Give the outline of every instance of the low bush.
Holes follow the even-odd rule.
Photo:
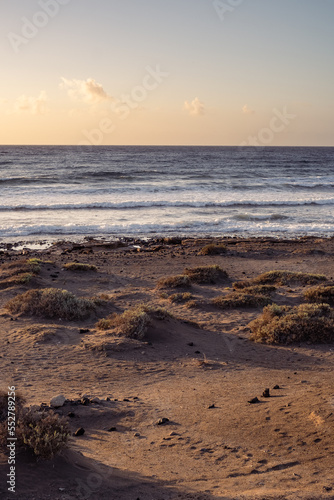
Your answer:
[[[168,300],[173,303],[180,303],[188,301],[192,299],[192,294],[188,292],[183,292],[185,293],[177,293],[173,294],[168,297]]]
[[[146,335],[148,328],[154,318],[155,319],[162,320],[171,316],[169,312],[162,308],[151,306],[147,304],[140,304],[125,311],[121,314],[117,314],[115,313],[107,318],[101,319],[96,325],[97,328],[103,330],[116,329],[117,333],[124,336],[135,339],[142,340]]]
[[[322,286],[318,286],[305,291],[304,295],[305,299],[311,302],[326,303],[331,304],[329,305],[334,305],[334,286],[328,286],[326,287]]]
[[[238,282],[237,282],[232,285],[234,289],[241,290],[243,294],[244,293],[252,294],[269,295],[273,292],[276,291],[276,287],[271,285],[253,285],[244,287],[240,287]]]
[[[82,263],[71,262],[64,265],[64,267],[66,270],[75,271],[92,271],[97,272],[97,268],[95,265],[91,265]]]
[[[261,316],[250,323],[249,326],[251,330],[251,340],[258,342],[262,342],[272,344],[287,344],[296,342],[307,341],[314,343],[326,343],[333,342],[334,338],[334,310],[327,304],[303,304],[295,307],[289,306],[280,306],[273,304],[265,307]]]
[[[185,275],[174,275],[176,276],[172,276],[165,278],[163,278],[158,281],[157,286],[159,288],[187,288],[191,287],[191,283],[189,277]]]
[[[213,243],[205,246],[200,250],[198,255],[218,255],[226,253],[227,249],[227,247],[225,245],[221,244],[213,244]]]
[[[227,273],[217,265],[213,265],[211,266],[191,268],[185,268],[184,274],[188,277],[191,282],[199,284],[210,284],[215,283],[220,280],[228,277]]]
[[[30,409],[24,406],[24,399],[16,394],[15,407],[16,422],[15,437],[17,438],[16,445],[18,449],[23,448],[31,449],[35,455],[43,459],[50,459],[66,446],[70,433],[70,429],[67,420],[51,412],[43,412]],[[0,392],[0,446],[3,451],[7,451],[8,439],[8,425],[7,421],[8,415],[8,397],[7,393]]]
[[[72,320],[83,319],[89,316],[90,313],[94,311],[96,307],[93,301],[87,299],[79,298],[70,292],[66,290],[51,288],[46,289],[34,289],[18,295],[9,301],[5,306],[11,313],[16,313],[26,315],[32,315],[41,316],[47,318],[59,318],[67,320]]]
[[[242,292],[233,292],[224,296],[219,296],[212,299],[212,304],[222,309],[227,309],[240,307],[251,308],[255,308],[261,306],[265,306],[271,303],[272,301],[267,295],[252,293],[246,293]]]
[[[326,276],[322,275],[288,271],[278,270],[274,270],[262,274],[253,279],[240,282],[236,282],[234,285],[235,288],[243,288],[248,287],[255,284],[269,284],[284,285],[288,285],[292,283],[296,283],[304,285],[311,284],[315,284],[327,280]]]

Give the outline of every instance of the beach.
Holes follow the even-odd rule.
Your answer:
[[[276,270],[325,275],[327,285],[334,282],[334,238],[309,237],[295,238],[246,237],[202,238],[185,236],[169,238],[88,239],[80,243],[63,240],[38,250],[4,244],[0,254],[0,272],[1,390],[13,385],[26,400],[26,404],[49,407],[52,397],[63,395],[67,402],[54,411],[68,419],[72,435],[79,428],[85,429],[82,436],[71,436],[67,448],[50,461],[40,461],[26,453],[17,454],[17,489],[15,498],[28,500],[37,499],[203,500],[224,499],[228,500],[333,499],[333,433],[334,415],[333,382],[333,344],[300,341],[285,345],[252,342],[249,323],[261,315],[264,306],[219,308],[214,305],[213,298],[233,292],[233,283],[252,280],[261,274]],[[84,319],[72,320],[14,313],[4,307],[10,299],[30,289],[62,288],[84,299],[95,297],[97,308]],[[132,339],[120,334],[112,327],[103,331],[96,326],[99,320],[143,304],[161,312],[153,317],[143,338]],[[222,276],[211,282],[190,281],[185,288],[173,288],[163,283],[167,277],[184,276],[186,269],[219,266]],[[305,303],[304,292],[313,285],[297,282],[277,285],[271,296],[275,304],[295,306]],[[38,269],[27,282],[18,282],[9,272],[18,263],[38,258]],[[7,457],[1,455],[0,469],[2,478],[8,473]],[[3,480],[0,485],[1,498],[12,498]],[[97,267],[82,271],[67,265],[74,263]],[[206,254],[202,250],[209,245],[215,250]]]

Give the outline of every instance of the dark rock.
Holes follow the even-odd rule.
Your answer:
[[[200,354],[200,351],[196,350],[198,351],[195,351],[195,354]]]
[[[73,412],[69,412],[68,415],[69,418],[74,418],[75,417],[75,413]]]
[[[272,388],[275,390],[281,389],[280,388],[280,386],[278,385],[276,385]]]
[[[164,417],[160,419],[159,419],[156,424],[157,425],[163,425],[169,422],[169,419]]]
[[[258,398],[256,397],[248,401],[248,403],[253,404],[259,403],[260,402]]]
[[[88,329],[80,329],[79,332],[81,334],[89,333],[91,331]]]
[[[193,345],[194,347],[194,343],[193,342],[189,342],[187,345],[192,347]]]
[[[85,429],[81,427],[82,428],[77,429],[77,430],[74,434],[75,437],[81,436],[85,433]]]
[[[108,429],[107,432],[116,432],[117,430],[117,428],[116,427],[112,427]]]
[[[213,404],[209,406],[208,409],[211,409],[216,408],[215,405],[216,404]]]
[[[262,396],[266,398],[269,398],[270,396],[270,392],[269,388],[266,388],[263,392]]]
[[[89,398],[85,397],[84,396],[81,400],[81,404],[86,406],[89,405],[90,401]]]

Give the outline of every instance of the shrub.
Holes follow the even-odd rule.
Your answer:
[[[244,287],[240,287],[239,284],[241,282],[235,282],[237,283],[233,283],[233,288],[237,289],[238,290],[242,289],[242,293],[255,294],[265,295],[269,295],[273,292],[277,290],[275,286],[267,285],[253,285]]]
[[[161,320],[171,316],[169,312],[162,308],[151,306],[147,304],[140,304],[125,311],[121,314],[114,314],[106,318],[100,320],[96,325],[97,328],[104,330],[116,328],[118,333],[127,337],[140,340],[144,338],[151,323],[152,319],[156,319]]]
[[[219,280],[223,278],[227,278],[227,273],[223,270],[217,265],[212,266],[192,268],[186,268],[184,273],[190,280],[192,282],[199,284],[215,283]]]
[[[96,307],[93,301],[86,299],[79,298],[70,292],[66,290],[51,288],[46,289],[34,289],[18,295],[9,301],[5,306],[10,312],[20,314],[41,316],[47,318],[60,318],[68,320],[74,320],[86,318]]]
[[[32,259],[28,259],[26,263],[29,269],[32,273],[37,274],[40,272],[41,268],[42,267],[40,265],[42,261],[40,259],[34,258],[30,258]]]
[[[163,278],[158,281],[157,287],[160,288],[189,288],[191,285],[190,279],[188,276],[184,275],[175,275],[177,276],[166,277],[168,278]]]
[[[240,282],[234,284],[235,288],[243,288],[248,287],[254,284],[268,284],[287,285],[291,283],[310,284],[315,284],[320,282],[318,281],[325,281],[326,277],[324,275],[320,275],[297,272],[277,270],[273,270],[262,274],[253,279]]]
[[[333,305],[334,303],[334,286],[329,286],[325,287],[323,286],[319,286],[310,289],[305,292],[304,295],[305,299],[309,300],[310,302],[327,303]]]
[[[209,244],[205,246],[200,250],[198,255],[218,255],[226,253],[227,249],[227,248],[225,245],[221,244]]]
[[[168,300],[173,303],[180,303],[188,301],[192,298],[192,294],[188,292],[183,292],[185,293],[177,293],[173,294],[168,297]]]
[[[70,433],[68,421],[51,412],[47,413],[34,410],[24,407],[24,400],[20,395],[16,394],[15,406],[16,420],[16,428],[15,437],[17,438],[16,445],[19,448],[25,447],[32,450],[36,456],[45,459],[50,459],[62,449],[66,446]],[[8,426],[7,422],[8,410],[8,398],[7,393],[0,392],[0,445],[4,452],[9,449],[7,447]]]
[[[251,340],[274,344],[286,344],[303,341],[309,341],[313,343],[325,343],[332,342],[334,338],[334,312],[328,304],[303,304],[295,307],[272,304],[264,308],[262,315],[250,323],[251,333]]]
[[[213,299],[212,300],[212,304],[222,309],[225,309],[241,307],[250,308],[262,306],[262,307],[268,305],[273,301],[267,296],[262,294],[250,293],[246,293],[242,292],[234,292],[224,296],[219,296]]]
[[[78,263],[72,262],[73,263],[68,263],[64,265],[64,268],[71,271],[92,271],[97,272],[97,268],[95,265],[91,265],[82,263]]]

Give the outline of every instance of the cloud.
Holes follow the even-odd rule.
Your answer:
[[[190,101],[185,101],[183,109],[189,112],[190,115],[195,116],[204,115],[205,113],[205,109],[204,104],[200,101],[198,97],[196,97],[193,101],[189,102]]]
[[[254,114],[255,112],[255,111],[248,107],[247,103],[246,106],[245,104],[242,108],[242,112],[245,114]]]
[[[60,87],[67,90],[68,94],[72,99],[77,100],[81,100],[89,104],[95,104],[107,100],[112,100],[113,98],[107,94],[102,85],[97,82],[94,79],[90,78],[86,80],[80,80],[74,79],[70,80],[63,77],[61,79]]]
[[[46,105],[48,98],[45,91],[41,91],[38,97],[29,97],[25,95],[21,95],[21,96],[17,98],[14,104],[14,112],[18,113],[23,112],[28,112],[34,115],[41,115],[45,114],[48,110]]]

